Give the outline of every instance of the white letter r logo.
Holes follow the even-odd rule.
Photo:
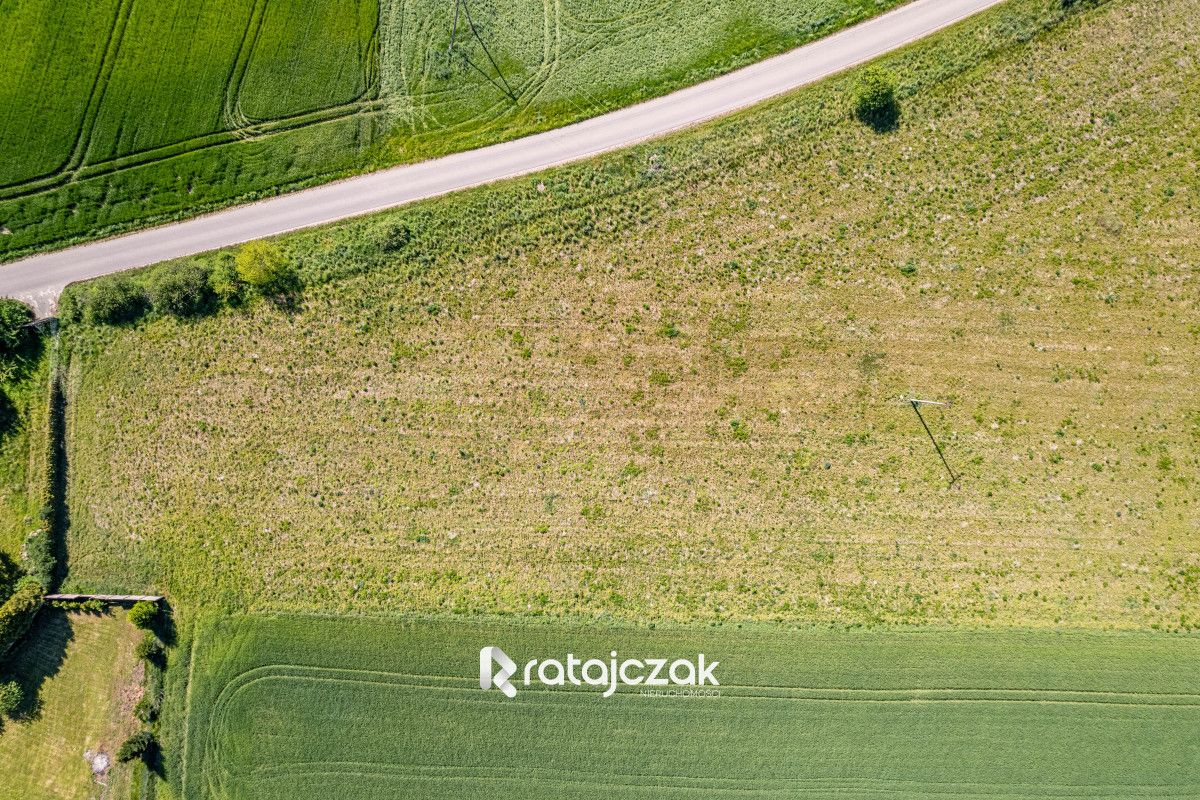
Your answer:
[[[512,698],[516,696],[516,688],[507,680],[516,672],[517,664],[498,647],[489,646],[481,649],[480,654],[480,689],[489,689],[494,685],[502,691],[505,696]],[[493,660],[500,668],[493,676],[492,667]]]

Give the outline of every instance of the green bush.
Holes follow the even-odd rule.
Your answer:
[[[160,705],[157,698],[148,693],[141,698],[135,706],[134,711],[134,716],[139,720],[148,724],[154,722],[157,718],[160,711]]]
[[[20,301],[9,299],[0,299],[0,351],[12,352],[20,348],[29,337],[29,329],[25,327],[34,317],[33,311],[26,305]]]
[[[24,698],[24,692],[20,685],[15,681],[10,681],[0,684],[0,718],[7,716],[11,716],[21,704]]]
[[[288,257],[279,246],[271,242],[259,240],[250,242],[242,246],[235,257],[235,268],[239,280],[266,295],[286,291],[294,286],[296,279],[296,273]]]
[[[50,590],[54,577],[56,561],[51,538],[49,532],[43,529],[31,533],[26,539],[24,546],[24,554],[25,568],[28,575],[37,579],[46,591]]]
[[[134,625],[139,628],[146,629],[151,627],[157,619],[159,610],[155,603],[148,601],[137,601],[130,609],[128,613],[128,620]]]
[[[896,98],[896,80],[894,75],[886,69],[872,66],[862,70],[855,81],[852,92],[854,113],[859,120],[878,129],[890,127],[894,124],[898,115],[898,106]]]
[[[43,603],[45,594],[44,588],[36,578],[26,576],[17,582],[15,591],[0,608],[0,658],[4,657],[16,642],[25,634]]]
[[[209,274],[209,284],[215,295],[221,302],[231,305],[237,305],[243,298],[244,285],[239,277],[235,261],[226,254],[218,261]]]
[[[180,266],[161,269],[153,275],[148,288],[149,299],[156,312],[184,318],[198,316],[209,312],[215,307],[216,295],[210,283],[210,270],[200,263],[188,263]]]
[[[165,651],[162,643],[154,633],[147,631],[143,637],[135,647],[134,653],[136,657],[142,660],[159,660]]]
[[[83,288],[75,300],[74,307],[68,310],[69,317],[78,317],[87,322],[105,324],[119,324],[133,322],[142,316],[148,308],[148,299],[143,289],[131,279],[124,277],[117,277],[98,280]]]
[[[103,601],[92,599],[93,600],[75,601],[70,601],[56,600],[51,602],[51,606],[57,609],[68,611],[73,611],[93,613],[102,613],[105,609],[105,605]]]
[[[122,762],[128,762],[140,758],[145,759],[152,753],[156,743],[153,735],[149,731],[143,730],[130,736],[120,747],[117,752],[117,759]]]

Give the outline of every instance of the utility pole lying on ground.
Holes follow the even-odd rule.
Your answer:
[[[959,476],[953,471],[935,437],[926,422],[920,410],[920,405],[950,406],[949,403],[912,398],[908,398],[908,402],[916,414],[932,443],[950,478],[949,486],[953,486],[957,481]]]

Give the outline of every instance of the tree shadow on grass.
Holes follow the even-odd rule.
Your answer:
[[[23,690],[23,702],[14,710],[13,717],[19,720],[34,720],[41,716],[41,688],[45,682],[59,672],[64,662],[68,644],[73,640],[74,635],[69,617],[64,611],[47,606],[39,611],[29,631],[14,648],[13,652],[0,666],[0,681],[15,680]],[[4,722],[0,719],[0,733]]]
[[[871,111],[858,111],[855,115],[860,122],[869,127],[877,133],[886,133],[896,130],[899,126],[901,114],[899,104],[894,101],[882,108]]]
[[[164,598],[160,603],[160,610],[151,629],[163,644],[169,647],[176,645],[178,641],[178,632],[175,624],[173,610],[168,601]]]

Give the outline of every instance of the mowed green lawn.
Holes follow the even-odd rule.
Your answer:
[[[563,124],[689,84],[829,33],[898,4],[901,0],[810,0],[782,5],[762,0],[604,1],[471,0],[462,5],[434,0],[219,0],[161,4],[140,0],[30,0],[0,5],[0,107],[0,260],[54,242],[96,236],[354,172],[490,143]]]
[[[86,800],[100,796],[105,784],[111,800],[129,798],[134,766],[118,763],[115,753],[123,741],[139,727],[131,711],[142,693],[142,665],[133,654],[140,632],[119,613],[68,613],[49,608],[40,612],[36,625],[0,671],[3,680],[17,679],[27,693],[16,718],[0,721],[0,800]],[[109,767],[96,775],[86,754],[108,756]]]
[[[185,773],[187,800],[508,796],[525,798],[866,797],[1182,797],[1200,793],[1200,639],[1174,636],[792,630],[768,627],[652,629],[517,623],[423,622],[244,617],[227,619],[202,629],[193,657]],[[515,699],[478,688],[478,655],[482,646],[500,646],[520,665],[531,658],[600,657],[695,657],[699,651],[718,662],[719,697],[648,697],[627,687],[606,700],[591,688],[553,690],[519,685]]]

